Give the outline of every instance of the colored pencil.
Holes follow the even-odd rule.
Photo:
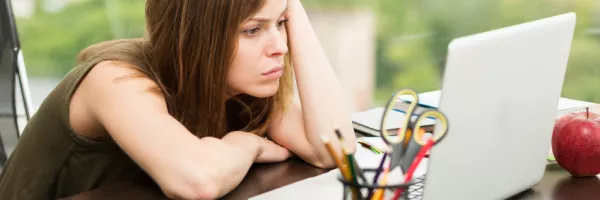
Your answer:
[[[363,146],[365,148],[366,148],[372,151],[376,154],[382,154],[383,152],[383,151],[372,145],[366,141],[362,140],[360,138],[356,141]]]
[[[379,165],[373,180],[372,183],[373,185],[377,184],[378,179],[383,169],[383,166],[385,162],[386,158],[389,155],[387,154],[389,153],[385,152]],[[367,200],[368,198],[369,200],[372,196],[373,194],[373,190],[372,188],[368,190]]]
[[[348,155],[352,157],[352,159],[353,163],[352,163],[354,166],[355,171],[358,176],[363,182],[365,185],[368,182],[365,176],[364,177],[364,173],[360,166],[359,167],[358,163],[352,154]]]
[[[342,149],[345,166],[348,167],[349,174],[351,174],[349,182],[351,182],[358,185],[358,182],[356,178],[356,174],[357,174],[352,163],[353,161],[352,157],[348,154],[344,147],[342,145]],[[353,198],[354,199],[360,199],[360,190],[357,188],[353,186],[348,186],[352,188]]]
[[[352,181],[356,184],[358,184],[358,180],[356,176],[358,174],[354,164],[353,165],[354,161],[353,156],[350,154],[345,155],[347,156],[348,163],[350,170],[351,171],[353,175],[352,177]]]
[[[340,158],[335,151],[328,137],[324,135],[321,135],[321,138],[325,145],[330,155],[335,162],[337,166],[340,170],[342,174],[342,175],[346,180],[350,181],[352,180],[351,176],[352,176],[341,159]]]
[[[371,200],[378,200],[383,199],[383,197],[385,190],[383,189],[377,189],[377,190],[372,197]],[[386,167],[383,173],[383,178],[380,184],[382,186],[386,184],[387,184],[387,179],[390,168],[388,167]]]
[[[351,165],[346,155],[347,155],[345,148],[342,145],[341,140],[340,142],[342,154],[341,159],[338,159],[338,157],[328,137],[322,135],[322,139],[324,142],[328,150],[332,157],[334,157],[336,161],[336,164],[342,173],[343,176],[346,181],[356,183],[354,180],[356,178],[355,175],[354,171],[352,169],[354,165]],[[352,188],[351,189],[353,195],[353,199],[358,199],[360,192],[359,190],[352,186],[347,186]],[[338,134],[338,141],[341,136],[338,132],[340,131],[336,129],[336,134]]]

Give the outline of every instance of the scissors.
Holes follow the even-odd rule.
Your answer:
[[[437,110],[428,110],[419,114],[414,113],[419,101],[418,96],[416,91],[412,89],[401,89],[395,93],[391,99],[388,102],[382,117],[381,124],[381,136],[386,143],[392,147],[392,153],[390,154],[391,162],[390,170],[400,165],[402,171],[406,173],[416,156],[418,152],[427,142],[422,139],[425,133],[423,129],[421,129],[421,125],[424,120],[432,117],[436,118],[438,123],[432,137],[434,145],[440,142],[444,137],[448,130],[448,121],[445,115],[441,112]],[[394,138],[388,129],[386,121],[391,112],[395,112],[395,106],[400,96],[409,95],[413,97],[413,100],[405,111],[403,123],[397,134]],[[416,120],[412,120],[413,118],[416,114]]]

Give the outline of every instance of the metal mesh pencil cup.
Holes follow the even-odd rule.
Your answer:
[[[420,199],[422,193],[415,194],[413,193],[417,192],[413,187],[419,181],[412,180],[406,184],[400,183],[386,184],[382,185],[372,183],[374,177],[378,169],[368,168],[363,170],[363,172],[367,178],[367,183],[359,183],[357,184],[346,180],[341,174],[337,176],[338,181],[342,183],[343,189],[343,200],[368,200],[375,194],[378,189],[383,189],[384,193],[382,199],[389,200],[393,198],[396,189],[403,189],[402,195],[396,200],[407,200]],[[354,198],[357,191],[360,196]],[[380,175],[378,182],[381,182],[382,177]],[[394,181],[388,180],[388,182],[398,182]]]

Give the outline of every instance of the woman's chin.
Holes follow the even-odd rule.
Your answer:
[[[246,92],[246,94],[259,98],[265,98],[273,96],[276,94],[279,88],[279,86],[278,84],[273,86],[271,85],[266,85],[257,87],[250,90]]]

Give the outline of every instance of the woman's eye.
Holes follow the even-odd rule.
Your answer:
[[[251,29],[245,30],[243,31],[245,34],[250,36],[254,35],[258,33],[259,30],[260,32],[260,28],[256,27]]]
[[[277,23],[277,26],[281,28],[282,27],[283,27],[288,20],[289,19],[285,19],[280,21]]]

